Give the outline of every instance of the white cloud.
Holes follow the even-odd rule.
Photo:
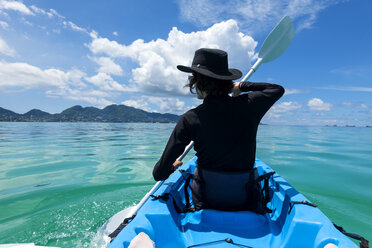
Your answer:
[[[0,54],[2,54],[12,57],[16,54],[15,50],[8,46],[8,45],[0,36]]]
[[[107,91],[131,91],[125,87],[127,86],[124,86],[115,81],[111,76],[105,73],[101,72],[98,73],[98,74],[91,77],[85,77],[85,80],[93,84],[99,88],[100,89]]]
[[[89,34],[87,30],[84,28],[78,26],[72,22],[70,21],[63,21],[63,24],[65,28],[69,28],[68,27],[76,31],[82,32],[88,34]]]
[[[33,24],[24,18],[21,18],[21,19],[25,25],[27,25],[31,27],[34,26]],[[39,26],[44,30],[47,28],[44,26]]]
[[[363,104],[362,105],[361,103],[360,108],[365,109],[369,108],[366,106],[368,105]]]
[[[65,19],[65,17],[59,14],[56,10],[52,9],[50,9],[49,12],[50,13],[53,15],[58,17],[62,19]]]
[[[349,102],[343,102],[342,104],[347,107],[351,108],[355,105],[353,103]]]
[[[8,23],[4,21],[0,21],[0,25],[3,29],[7,29],[9,27]]]
[[[161,112],[172,113],[182,113],[186,111],[185,104],[184,102],[175,97],[148,97],[148,101],[153,104],[157,106],[158,106],[161,111]]]
[[[333,90],[344,91],[348,91],[365,92],[372,92],[372,88],[370,87],[363,87],[359,86],[356,86],[352,87],[319,87],[319,89]]]
[[[53,13],[49,12],[46,11],[33,5],[29,7],[34,11],[34,13],[47,15],[47,16],[51,18],[52,16],[53,18]]]
[[[283,16],[288,15],[297,21],[297,29],[311,28],[315,21],[319,12],[332,5],[342,2],[338,0],[284,0],[280,1],[274,0],[231,0],[227,1],[223,0],[182,0],[178,1],[182,19],[195,23],[195,25],[204,27],[230,18],[238,19],[244,30],[251,32],[255,32],[265,30],[273,27],[273,24],[277,23]]]
[[[34,5],[31,5],[30,8],[29,8],[21,2],[15,1],[0,0],[0,12],[1,14],[1,10],[13,10],[18,11],[24,14],[31,15],[35,15],[35,14],[48,16],[50,18],[54,17],[58,17],[65,28],[70,28],[73,30],[89,34],[89,33],[86,29],[81,27],[70,21],[66,21],[64,16],[60,15],[57,11],[53,9],[45,10]],[[33,26],[33,24],[24,18],[22,20],[24,24],[31,26]],[[5,24],[0,23],[1,27]],[[46,29],[45,27],[41,27],[42,29]],[[4,14],[6,14],[5,11]]]
[[[8,63],[4,61],[0,61],[0,90],[19,90],[40,89],[45,90],[46,95],[50,97],[61,97],[74,100],[87,102],[98,107],[103,107],[114,103],[106,98],[116,97],[119,91],[123,91],[125,88],[112,79],[109,75],[102,73],[88,78],[85,73],[76,69],[65,71],[58,69],[52,68],[44,70],[32,65],[25,63]]]
[[[2,15],[6,17],[10,16],[7,14],[7,13],[0,9],[0,15]]]
[[[159,97],[143,96],[138,99],[133,99],[127,100],[122,102],[122,104],[129,106],[130,106],[144,110],[150,112],[158,112],[150,105],[156,106],[161,111],[159,112],[168,113],[182,114],[189,109],[189,108],[185,106],[185,102],[182,101],[175,97]]]
[[[30,15],[41,14],[48,16],[50,19],[54,16],[56,16],[62,19],[65,19],[65,17],[59,14],[56,10],[52,9],[48,11],[40,8],[34,5],[31,5],[29,9],[27,6],[20,2],[16,1],[12,1],[0,0],[0,10],[2,9],[13,10],[18,11],[24,14]]]
[[[308,91],[305,91],[297,89],[285,89],[285,94],[283,95],[289,95],[296,94],[305,93]]]
[[[113,32],[113,35],[118,36],[118,32],[114,31],[116,32]]]
[[[362,78],[369,79],[371,75],[371,73],[370,66],[366,65],[354,65],[352,66],[348,66],[337,68],[334,69],[330,71],[331,73],[342,76],[343,77],[351,77],[355,79],[356,78]]]
[[[307,104],[307,106],[311,109],[309,110],[324,111],[330,111],[332,107],[332,104],[323,102],[321,99],[317,98],[312,98],[314,99],[309,100]]]
[[[72,100],[79,101],[87,102],[97,107],[104,107],[108,105],[114,104],[113,102],[106,99],[106,97],[110,97],[110,94],[106,92],[96,90],[76,89],[72,89],[67,87],[67,88],[58,89],[54,90],[50,90],[46,91],[47,96],[52,97],[61,97]]]
[[[127,106],[133,107],[135,108],[144,110],[148,112],[157,112],[154,109],[150,108],[148,102],[141,98],[142,99],[132,100],[126,100],[121,103]]]
[[[10,10],[17,11],[23,14],[30,15],[34,15],[30,9],[25,5],[21,2],[17,1],[14,1],[0,0],[0,10]]]
[[[343,102],[342,104],[347,107],[350,108],[364,109],[368,109],[368,106],[365,104],[364,103],[360,104],[355,104],[351,102]]]
[[[185,33],[174,27],[169,33],[167,40],[159,39],[148,42],[139,39],[127,46],[105,38],[98,37],[97,33],[91,32],[92,41],[88,46],[94,54],[104,54],[112,58],[128,58],[137,63],[139,67],[132,69],[132,80],[136,88],[140,91],[147,92],[151,92],[155,94],[167,94],[171,93],[181,95],[187,94],[188,90],[182,87],[186,82],[186,75],[176,69],[177,64],[190,65],[194,54],[194,51],[201,47],[218,48],[225,50],[229,53],[229,62],[230,67],[244,67],[246,69],[255,56],[254,50],[257,44],[252,37],[247,36],[240,32],[237,22],[233,20],[229,20],[214,25],[206,30],[189,33]]]
[[[90,58],[99,65],[100,65],[100,67],[97,71],[101,72],[114,75],[119,76],[123,75],[123,71],[121,67],[108,57],[92,57],[94,58]]]
[[[288,101],[290,102],[282,102],[274,105],[271,110],[274,113],[278,113],[287,112],[291,111],[296,110],[302,107],[302,105],[300,103],[296,102]]]
[[[66,87],[70,83],[77,85],[83,85],[81,79],[84,75],[84,73],[78,70],[73,70],[66,72],[54,68],[43,70],[39,68],[26,63],[8,63],[0,60],[0,89],[11,88],[21,88],[25,89],[38,88],[62,88]]]

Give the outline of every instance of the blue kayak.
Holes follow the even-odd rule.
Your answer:
[[[332,222],[314,205],[276,173],[269,179],[269,187],[271,199],[267,205],[273,212],[262,215],[248,211],[226,212],[208,209],[184,213],[177,211],[177,202],[186,203],[184,191],[185,177],[177,170],[167,181],[154,187],[148,194],[159,197],[147,197],[143,199],[141,206],[136,212],[135,216],[127,216],[126,225],[117,235],[108,246],[108,248],[128,247],[132,239],[141,232],[145,233],[154,241],[157,248],[178,247],[279,247],[321,248],[326,247],[357,247],[355,243],[335,228]],[[268,165],[257,159],[255,165],[260,175],[273,171]],[[195,170],[197,158],[194,157],[180,168],[191,173]],[[161,197],[166,195],[171,197]]]

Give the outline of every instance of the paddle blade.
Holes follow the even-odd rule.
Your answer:
[[[285,16],[275,28],[271,32],[265,40],[259,52],[258,58],[262,58],[262,63],[270,62],[281,56],[290,44],[293,38],[295,33],[293,24],[289,16]]]

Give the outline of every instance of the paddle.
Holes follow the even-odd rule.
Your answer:
[[[256,62],[248,73],[243,79],[242,81],[247,81],[250,76],[255,72],[262,63],[266,63],[274,60],[280,56],[287,48],[290,44],[294,36],[294,27],[292,22],[289,16],[285,16],[274,29],[273,29],[265,40],[259,52],[258,58]],[[138,210],[146,201],[165,181],[158,181],[154,186],[142,199],[139,204],[135,206],[128,216],[132,216],[136,214]],[[193,147],[193,140],[185,149],[183,153],[176,161],[181,161],[188,153]]]
[[[289,16],[285,16],[274,29],[273,29],[265,40],[259,52],[258,58],[256,62],[251,69],[242,80],[243,82],[247,81],[250,76],[257,70],[262,63],[270,62],[281,56],[290,44],[293,38],[295,33],[293,24]]]

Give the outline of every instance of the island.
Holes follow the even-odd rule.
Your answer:
[[[173,114],[166,113],[164,114],[152,112],[147,112],[143,110],[124,105],[119,105],[113,104],[101,109],[94,107],[83,107],[79,105],[74,106],[65,110],[60,113],[52,114],[37,109],[33,109],[24,114],[19,114],[9,110],[0,107],[0,122],[115,122],[134,122],[157,123],[173,123],[179,120],[180,116]]]

